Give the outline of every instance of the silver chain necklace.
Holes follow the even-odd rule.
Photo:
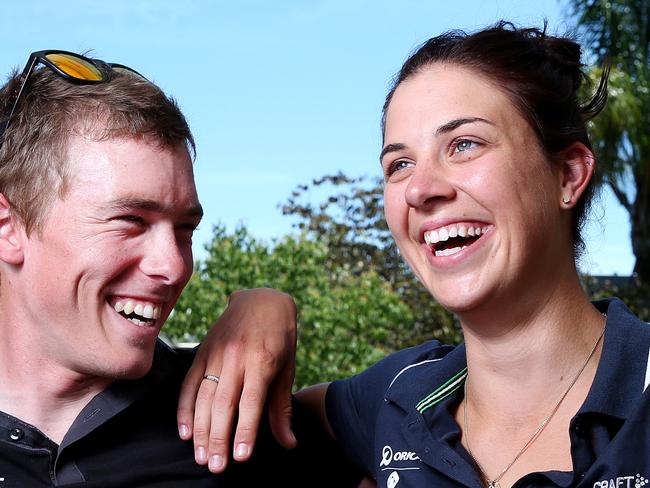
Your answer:
[[[540,435],[558,410],[561,404],[572,388],[575,384],[594,354],[605,332],[605,327],[604,327],[584,363],[578,371],[550,413],[542,422],[522,448],[508,465],[492,480],[488,477],[486,472],[477,460],[470,449],[468,421],[467,416],[467,385],[469,377],[469,371],[465,380],[464,387],[463,412],[464,428],[464,434],[467,451],[475,464],[481,476],[487,482],[487,488],[501,488],[499,481]]]

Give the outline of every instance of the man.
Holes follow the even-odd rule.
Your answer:
[[[191,154],[195,143],[179,107],[156,86],[131,69],[59,51],[34,52],[21,76],[12,76],[0,93],[0,487],[78,486],[125,487],[158,486],[232,486],[250,486],[265,472],[234,463],[218,477],[209,471],[201,453],[179,438],[175,420],[178,392],[189,361],[158,342],[158,334],[192,272],[191,236],[203,215],[194,183]],[[257,450],[271,462],[280,451],[266,430],[261,431]],[[219,377],[212,376],[204,382],[214,389]]]

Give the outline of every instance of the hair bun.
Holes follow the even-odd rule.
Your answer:
[[[555,68],[558,74],[567,78],[570,81],[572,92],[577,93],[584,79],[583,68],[581,61],[581,50],[579,45],[570,39],[546,36],[546,25],[543,32],[544,37],[539,40],[546,56],[547,61],[551,67]]]

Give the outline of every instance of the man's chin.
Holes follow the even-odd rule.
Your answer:
[[[143,351],[141,356],[128,363],[122,362],[122,364],[114,364],[119,367],[115,369],[111,372],[112,378],[116,380],[126,379],[127,380],[135,380],[143,377],[151,370],[153,361],[153,351],[149,354],[145,354]]]
[[[124,375],[122,379],[128,379],[132,380],[141,378],[145,376],[152,369],[153,356],[146,361],[143,361],[133,365],[126,370]]]
[[[135,380],[144,377],[151,369],[151,362],[148,366],[144,367],[131,368],[124,372],[124,374],[115,378],[118,379]]]

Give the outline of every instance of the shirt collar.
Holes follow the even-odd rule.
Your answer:
[[[173,374],[174,370],[169,358],[169,347],[158,339],[151,368],[144,377],[133,380],[116,380],[108,388],[97,395],[87,404],[77,417],[66,434],[60,446],[60,450],[80,439],[122,411],[155,388]]]
[[[602,353],[593,383],[586,399],[578,413],[599,413],[623,419],[627,418],[638,405],[650,378],[648,361],[650,348],[650,326],[636,317],[620,300],[613,298],[593,303],[597,308],[607,316]]]
[[[593,412],[625,419],[639,402],[642,394],[650,381],[650,326],[636,317],[619,299],[612,298],[595,302],[596,308],[607,315],[606,328],[601,356],[593,384],[587,397],[578,414]],[[455,392],[462,385],[463,375],[466,365],[465,345],[461,344],[451,350],[447,345],[431,349],[429,355],[401,370],[393,380],[385,395],[385,399],[397,405],[408,413],[415,409],[421,412],[433,406]]]
[[[420,411],[428,409],[455,391],[462,381],[466,367],[465,345],[461,344],[454,348],[450,346],[439,346],[431,350],[427,356],[412,364],[398,373],[385,394],[385,399],[398,405],[405,411],[409,412],[416,408]]]

